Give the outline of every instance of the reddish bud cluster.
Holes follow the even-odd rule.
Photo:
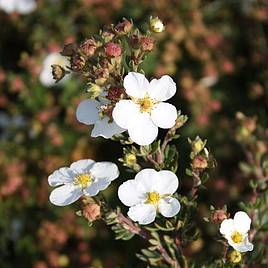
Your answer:
[[[123,95],[124,95],[125,91],[123,88],[119,87],[111,87],[108,91],[107,99],[108,99],[112,101],[120,101],[118,100],[122,99]]]
[[[131,46],[136,49],[141,48],[142,51],[148,52],[153,50],[154,46],[154,39],[152,37],[146,36],[139,36],[135,34],[131,36],[130,41]]]
[[[106,44],[105,48],[105,52],[107,56],[112,57],[119,57],[122,53],[122,49],[120,45],[116,43],[112,42],[110,42]]]

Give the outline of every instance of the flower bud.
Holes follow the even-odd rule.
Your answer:
[[[205,145],[203,141],[198,137],[196,137],[195,141],[193,141],[192,145],[192,149],[195,155],[201,152]]]
[[[107,43],[111,41],[114,37],[115,35],[112,31],[106,30],[104,30],[101,35],[104,40],[105,43]]]
[[[165,28],[165,27],[162,21],[157,17],[151,17],[150,22],[150,28],[153,32],[158,33],[163,32]]]
[[[53,64],[52,66],[51,64],[52,70],[53,79],[56,80],[56,83],[60,81],[65,75],[66,73],[65,69],[61,66],[56,64]]]
[[[217,210],[212,211],[211,216],[211,221],[217,224],[221,223],[223,220],[227,219],[227,215],[226,211],[225,211],[221,209]]]
[[[85,205],[82,210],[82,214],[86,219],[90,221],[94,221],[99,218],[100,218],[101,212],[100,207],[101,206],[95,203],[90,203],[86,205]]]
[[[80,45],[80,50],[85,56],[89,57],[93,56],[97,48],[97,46],[96,42],[94,38],[90,38],[86,40]]]
[[[154,47],[154,39],[150,37],[144,36],[140,38],[140,44],[142,51],[152,51]]]
[[[131,47],[136,48],[134,49],[138,49],[140,44],[140,40],[138,36],[139,35],[134,34],[130,36],[130,43]]]
[[[87,90],[86,91],[90,94],[90,98],[93,99],[97,98],[101,93],[102,92],[102,88],[98,85],[93,83],[89,83],[89,86]]]
[[[131,30],[133,25],[132,22],[126,19],[123,19],[123,21],[119,23],[115,26],[115,32],[120,35],[123,35],[129,33]]]
[[[110,42],[105,46],[105,52],[107,56],[112,57],[117,57],[121,56],[122,52],[122,49],[120,45],[116,43]]]
[[[95,70],[95,78],[96,76],[95,83],[100,86],[101,86],[106,82],[109,77],[109,70],[106,68],[100,68]]]
[[[78,71],[82,70],[85,65],[86,61],[85,58],[78,54],[76,54],[72,56],[71,61],[71,69],[74,71]]]
[[[233,250],[228,256],[228,258],[230,262],[235,264],[240,262],[242,260],[242,256],[240,252],[235,250]]]
[[[128,153],[124,156],[124,160],[127,166],[132,166],[136,164],[137,162],[136,155],[132,153]]]
[[[72,43],[65,45],[62,52],[60,53],[64,56],[72,56],[76,53],[77,49],[77,45]]]
[[[108,99],[112,101],[119,101],[123,96],[125,92],[124,88],[118,87],[111,87],[110,89],[109,87],[107,98]]]
[[[203,169],[207,168],[208,164],[207,159],[204,157],[200,155],[198,156],[197,156],[193,159],[192,164],[193,168],[196,169]]]

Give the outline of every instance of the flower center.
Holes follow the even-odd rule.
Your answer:
[[[146,203],[149,203],[155,205],[159,202],[160,198],[160,194],[159,193],[154,191],[155,192],[151,192],[147,193],[147,198]]]
[[[236,231],[232,234],[231,238],[234,243],[238,243],[237,244],[242,242],[243,238],[242,234]]]
[[[85,174],[80,174],[75,177],[74,181],[74,185],[78,185],[83,188],[85,188],[91,184],[93,179],[91,175],[92,174],[87,173]]]
[[[145,112],[150,113],[155,103],[156,102],[147,95],[144,98],[138,99],[137,103],[140,107],[140,111],[143,112]]]

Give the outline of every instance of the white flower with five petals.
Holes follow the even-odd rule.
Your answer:
[[[248,215],[244,212],[240,211],[235,214],[234,219],[224,219],[220,226],[220,232],[227,240],[230,246],[231,246],[236,250],[240,252],[245,252],[254,250],[253,249],[253,244],[249,242],[248,235],[248,231],[250,230],[251,220]]]
[[[108,103],[104,104],[99,101],[95,100],[83,100],[79,105],[76,111],[76,116],[78,121],[87,125],[94,125],[91,135],[92,137],[96,137],[101,136],[108,139],[115,135],[119,134],[125,131],[125,129],[123,129],[117,125],[114,121],[111,122],[110,118],[106,115],[101,112],[104,107]]]
[[[128,216],[134,221],[140,224],[148,224],[154,221],[158,211],[165,217],[173,217],[180,211],[180,204],[178,200],[172,196],[176,191],[178,187],[178,178],[172,171],[164,170],[158,172],[153,169],[143,169],[137,174],[133,180],[129,180],[125,182],[119,187],[118,192],[119,198],[124,205],[129,206]]]
[[[78,200],[83,195],[89,196],[93,196],[97,195],[100,191],[105,189],[109,186],[111,182],[119,176],[118,168],[116,164],[109,162],[96,162],[90,159],[86,159],[82,160],[79,160],[73,163],[72,163],[70,167],[63,167],[55,171],[48,177],[48,181],[50,186],[59,186],[52,191],[49,198],[51,203],[58,206],[63,206],[68,205]]]
[[[0,0],[0,9],[2,9],[7,13],[17,12],[18,13],[24,15],[28,14],[35,10],[37,6],[37,4],[35,0]]]
[[[124,79],[124,87],[128,96],[132,99],[128,100],[120,100],[115,107],[112,114],[115,121],[120,127],[127,129],[130,137],[134,142],[140,145],[149,145],[154,141],[158,134],[158,127],[166,129],[174,127],[177,116],[177,111],[175,106],[164,102],[172,97],[176,92],[176,84],[169,75],[162,76],[160,79],[153,79],[150,83],[142,73],[130,72]]]

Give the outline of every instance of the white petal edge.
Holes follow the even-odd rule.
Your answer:
[[[78,121],[84,124],[89,125],[94,124],[100,118],[98,108],[100,104],[95,100],[83,100],[78,106],[76,112],[76,117]]]
[[[95,161],[90,159],[83,159],[76,161],[71,164],[70,168],[77,174],[81,174],[85,173],[90,172],[91,169],[95,163]]]
[[[149,83],[145,76],[143,74],[135,72],[130,72],[125,76],[124,81],[124,87],[126,90],[126,92],[129,96],[137,98],[143,98],[147,92],[147,91],[149,88]]]
[[[94,164],[90,171],[95,180],[97,181],[101,180],[112,181],[117,178],[118,178],[119,174],[119,171],[117,165],[111,162],[98,162]]]
[[[155,219],[156,215],[156,209],[153,205],[147,204],[138,204],[138,205],[130,207],[128,212],[128,216],[134,221],[139,223],[140,224],[144,225],[152,223]]]
[[[179,202],[176,198],[167,197],[160,200],[158,207],[159,208],[159,212],[165,217],[173,217],[179,213],[181,206]]]
[[[157,190],[157,183],[159,179],[158,175],[159,173],[153,169],[146,168],[148,169],[144,169],[137,173],[135,177],[135,180],[139,186],[139,188],[143,193],[147,193],[152,192]]]
[[[137,183],[136,180],[128,180],[119,186],[118,191],[118,196],[121,202],[125,205],[130,207],[138,204],[144,201],[145,201],[144,194]]]
[[[117,125],[124,129],[127,129],[133,119],[135,119],[139,114],[139,107],[131,100],[122,100],[117,103],[113,111],[112,116]]]
[[[75,186],[71,184],[67,184],[57,188],[52,191],[49,197],[50,202],[55,205],[60,206],[65,206],[75,202],[76,201],[81,197],[82,193],[82,189],[79,187]]]
[[[161,195],[166,194],[171,194],[175,193],[178,188],[179,182],[178,178],[175,173],[172,172],[168,170],[163,170],[158,172],[157,183],[156,182],[157,189],[156,189]]]
[[[242,211],[237,211],[234,217],[234,224],[236,229],[242,233],[247,233],[250,229],[251,221],[250,217],[246,213]]]
[[[168,103],[161,102],[157,104],[156,104],[152,111],[151,112],[151,117],[155,125],[159,126],[158,127],[166,129],[174,126],[177,118],[177,111],[176,107]]]
[[[105,117],[101,119],[96,121],[93,129],[91,133],[91,137],[98,137],[100,136],[105,138],[108,139],[115,135],[117,135],[127,130],[120,127],[113,121],[114,122],[109,122],[110,119],[106,116]]]
[[[50,186],[56,186],[61,185],[66,183],[70,183],[73,181],[74,175],[73,171],[69,168],[67,167],[63,167],[59,169],[54,171],[48,178],[48,182]]]
[[[158,79],[153,79],[150,83],[150,84],[148,92],[150,97],[156,100],[161,101],[165,101],[169,99],[175,95],[176,91],[176,84],[170,76],[166,75],[165,75]]]
[[[136,118],[132,119],[131,123],[128,127],[128,132],[131,139],[131,140],[139,145],[148,145],[152,143],[156,138],[158,134],[158,128],[152,121],[148,113],[140,113]]]
[[[232,219],[226,219],[224,220],[223,220],[220,226],[220,233],[224,235],[228,235],[232,233],[235,229],[234,224],[234,220]]]

